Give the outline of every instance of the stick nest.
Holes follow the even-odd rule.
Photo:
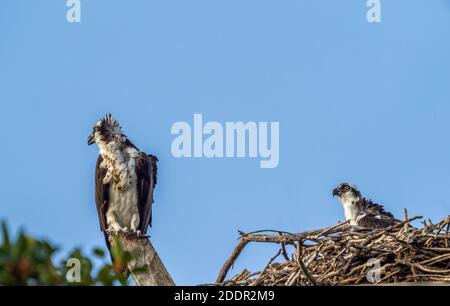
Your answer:
[[[359,284],[384,283],[450,282],[450,235],[449,230],[450,216],[435,225],[431,222],[422,221],[422,228],[415,228],[410,223],[422,217],[417,217],[410,219],[405,216],[406,221],[388,228],[371,230],[352,227],[346,222],[329,228],[296,234],[274,231],[259,231],[248,234],[240,232],[241,237],[238,244],[230,257],[224,265],[216,281],[216,285],[268,286],[355,285]],[[224,280],[228,272],[245,247],[249,242],[268,243],[274,243],[280,245],[279,250],[262,271],[254,273],[245,270],[228,280]],[[289,255],[286,249],[286,245],[293,245],[296,250]]]

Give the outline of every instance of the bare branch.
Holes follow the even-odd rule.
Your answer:
[[[175,284],[156,251],[148,238],[138,239],[120,235],[118,239],[124,252],[131,254],[131,259],[128,263],[128,268],[135,282],[139,286],[175,286]]]

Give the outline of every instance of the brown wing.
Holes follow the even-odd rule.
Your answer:
[[[382,205],[375,203],[372,200],[365,198],[363,200],[363,211],[371,213],[371,214],[380,215],[387,218],[394,219],[394,216],[389,212],[385,211],[384,207]]]
[[[107,171],[106,169],[100,167],[100,164],[104,159],[99,155],[96,166],[95,181],[95,194],[97,211],[99,219],[100,228],[103,233],[107,228],[106,215],[109,203],[109,184],[103,184],[103,179]]]
[[[385,228],[391,226],[400,221],[396,219],[390,212],[385,211],[383,206],[373,202],[369,199],[364,198],[363,201],[362,213],[357,219],[357,224],[364,227],[371,228]]]
[[[141,153],[136,159],[136,167],[135,167],[137,179],[138,204],[140,219],[139,229],[142,234],[146,234],[149,226],[151,226],[152,216],[153,193],[157,182],[157,157],[152,155],[148,155]]]
[[[374,229],[386,228],[396,224],[395,223],[399,220],[394,219],[381,215],[374,215],[370,213],[366,214],[364,214],[357,218],[357,222],[356,220],[357,225],[367,228]]]

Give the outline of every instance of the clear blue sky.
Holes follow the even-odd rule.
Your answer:
[[[147,0],[119,1],[82,0],[82,23],[67,23],[65,1],[1,0],[0,5],[0,127],[2,131],[0,187],[2,192],[0,215],[16,230],[22,226],[31,234],[49,239],[65,248],[103,246],[95,209],[93,173],[98,150],[85,143],[95,121],[109,111],[119,119],[125,131],[140,148],[160,158],[159,184],[157,188],[152,239],[160,255],[178,284],[195,284],[212,282],[237,241],[237,230],[277,229],[298,231],[332,225],[344,218],[341,206],[331,195],[332,188],[342,181],[350,181],[358,185],[364,194],[383,204],[400,218],[406,206],[411,215],[424,215],[436,221],[450,213],[450,0],[421,1],[382,1],[382,23],[367,23],[365,1],[245,0]],[[176,159],[170,153],[171,125],[177,121],[191,121],[196,111],[209,121],[280,121],[280,167],[271,170],[259,168],[256,160]],[[245,252],[232,272],[263,266],[274,250],[269,246],[252,246]]]

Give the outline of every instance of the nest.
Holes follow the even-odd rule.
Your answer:
[[[430,222],[422,221],[422,228],[415,228],[410,223],[423,217],[417,217],[409,219],[405,216],[405,221],[384,229],[358,229],[344,222],[329,228],[296,234],[274,231],[260,231],[246,234],[242,232],[239,243],[223,267],[216,282],[217,285],[248,286],[297,286],[326,285],[330,286],[341,285],[410,283],[427,282],[450,282],[450,236],[449,229],[450,217],[436,224]],[[268,243],[274,243],[280,245],[280,249],[269,261],[263,270],[255,273],[245,270],[230,279],[225,280],[228,272],[245,247],[249,242]],[[295,249],[290,255],[285,248],[289,245],[293,245]]]

